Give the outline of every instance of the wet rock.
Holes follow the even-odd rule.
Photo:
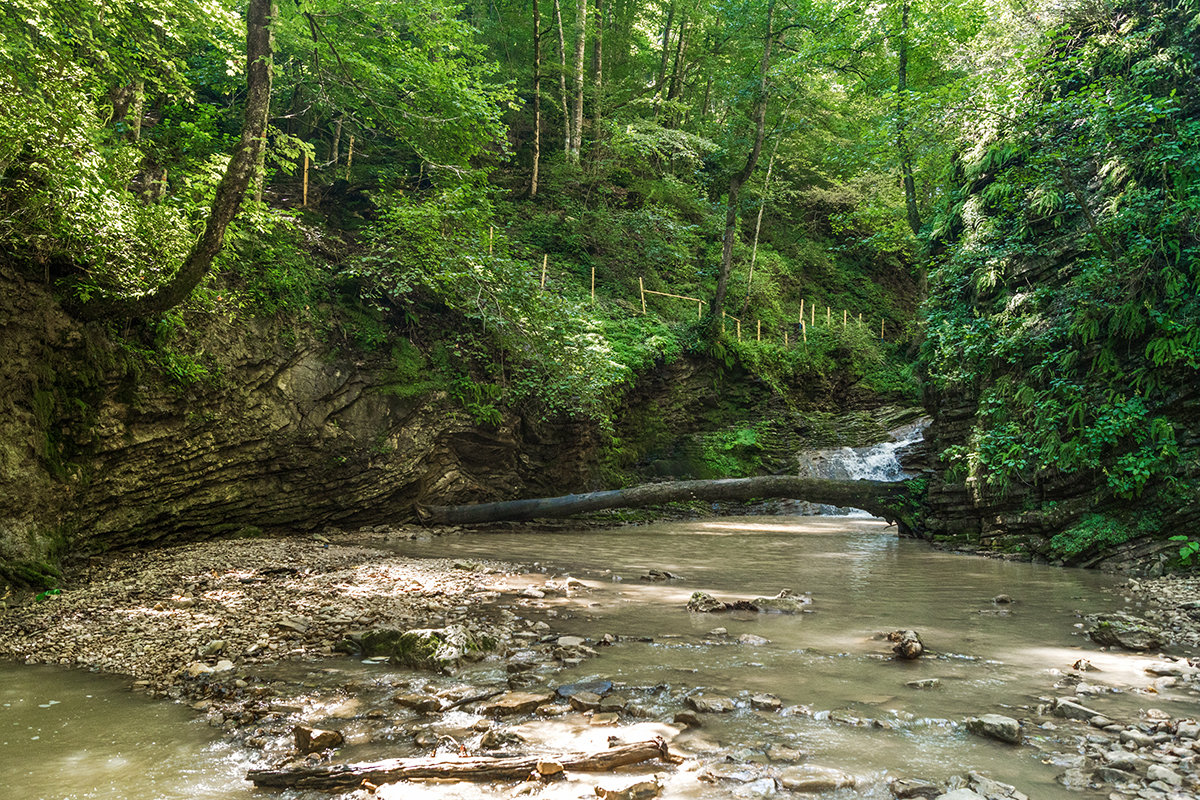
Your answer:
[[[543,599],[546,597],[546,593],[534,587],[528,587],[519,592],[520,597],[531,599]]]
[[[657,582],[671,580],[681,580],[682,576],[665,570],[655,569],[650,569],[646,575],[642,576],[642,580]]]
[[[212,667],[200,661],[195,661],[188,664],[181,669],[181,673],[191,678],[195,678],[204,675],[210,674],[214,671]]]
[[[577,648],[583,646],[586,640],[582,637],[576,636],[561,636],[556,640],[557,646],[564,648]]]
[[[619,715],[614,712],[602,712],[598,711],[593,713],[590,720],[590,724],[596,725],[616,724],[619,720]]]
[[[549,702],[552,698],[551,693],[508,692],[487,703],[482,710],[483,714],[496,717],[526,714],[534,712],[539,706]]]
[[[807,753],[799,748],[795,748],[779,745],[772,745],[766,750],[766,755],[769,760],[773,762],[794,763],[801,761],[807,757]]]
[[[702,719],[693,711],[689,710],[685,710],[676,713],[673,717],[673,723],[680,724],[690,728],[698,728],[703,727]]]
[[[703,713],[725,713],[732,712],[736,707],[735,702],[729,697],[712,693],[703,692],[685,697],[685,704],[695,711]]]
[[[1010,596],[1006,594],[998,594],[992,598],[992,604],[1010,604],[1014,603],[1014,599]]]
[[[648,781],[640,781],[620,789],[612,789],[599,786],[595,787],[595,794],[603,800],[652,800],[660,795],[663,787],[656,779]]]
[[[1136,748],[1152,747],[1155,743],[1154,737],[1136,729],[1131,728],[1122,731],[1119,736],[1119,739],[1122,743],[1131,744]]]
[[[1088,631],[1088,635],[1099,644],[1107,646],[1114,646],[1129,650],[1144,651],[1161,647],[1164,641],[1163,631],[1140,617],[1120,612],[1110,614],[1088,617],[1095,627]]]
[[[581,692],[590,692],[598,695],[603,696],[612,690],[613,686],[612,681],[602,680],[596,680],[565,685],[561,686],[556,689],[556,693],[558,697],[565,699],[570,697],[574,694]]]
[[[535,767],[537,774],[545,778],[550,777],[561,776],[564,771],[564,768],[561,762],[551,759],[539,759]]]
[[[691,612],[708,613],[726,610],[727,604],[718,600],[710,594],[701,591],[697,591],[692,594],[687,603],[687,610]]]
[[[892,794],[899,800],[909,800],[913,798],[921,798],[925,800],[930,800],[940,793],[940,789],[934,784],[924,780],[923,779],[900,779],[893,782],[890,787]]]
[[[394,629],[378,629],[362,633],[361,644],[363,654],[368,657],[387,656],[393,663],[417,669],[427,669],[437,671],[451,671],[459,665],[468,649],[479,649],[480,643],[461,625],[452,625],[442,628],[413,629],[402,631]]]
[[[960,788],[937,796],[934,800],[988,800],[984,796],[966,788]]]
[[[1089,722],[1093,717],[1101,716],[1099,713],[1076,702],[1070,697],[1060,697],[1055,701],[1054,712],[1055,716],[1082,721]]]
[[[1117,749],[1108,751],[1103,754],[1103,759],[1106,765],[1114,769],[1141,774],[1146,768],[1148,763],[1145,758],[1126,750]]]
[[[1079,659],[1072,665],[1072,669],[1083,672],[1084,671],[1100,671],[1091,662],[1085,659]]]
[[[971,790],[991,800],[1004,800],[1008,798],[1023,800],[1028,800],[1027,796],[1017,791],[1014,786],[997,781],[973,771],[968,773],[968,785]]]
[[[296,748],[299,752],[304,754],[320,752],[332,748],[340,746],[344,743],[344,735],[339,731],[326,730],[297,725],[293,727],[293,737]]]
[[[600,708],[602,701],[602,697],[592,692],[582,691],[573,694],[567,699],[572,708],[578,711],[593,711]]]
[[[442,709],[442,701],[437,697],[426,694],[396,694],[392,699],[394,703],[402,707],[412,709],[424,713],[438,711]]]
[[[924,646],[917,631],[908,630],[896,630],[888,634],[887,639],[894,643],[893,650],[897,657],[908,660],[919,658],[924,653]]]
[[[751,646],[763,646],[771,643],[770,640],[764,637],[748,633],[743,633],[738,638],[738,642],[741,644]]]
[[[1200,723],[1190,720],[1178,722],[1176,732],[1179,737],[1189,739],[1196,739],[1200,738]]]
[[[929,689],[939,687],[941,684],[940,679],[936,678],[926,678],[906,682],[906,687],[917,689]]]
[[[495,750],[507,747],[521,745],[524,741],[522,737],[514,732],[496,728],[492,728],[485,731],[480,739],[480,748],[487,750]]]
[[[625,710],[628,704],[628,699],[622,696],[614,694],[603,698],[601,701],[599,710],[603,712],[619,712]]]
[[[779,711],[782,707],[782,702],[780,698],[770,693],[758,693],[751,696],[751,707],[757,710],[770,711]]]
[[[826,792],[853,787],[856,781],[854,777],[837,769],[813,765],[802,765],[788,768],[782,771],[779,776],[780,785],[789,791],[815,793]]]
[[[1009,743],[1019,743],[1021,739],[1020,723],[1016,719],[1002,715],[994,714],[987,714],[967,719],[966,726],[971,732],[990,738]]]
[[[1160,781],[1172,787],[1177,787],[1182,785],[1182,777],[1170,768],[1160,764],[1153,764],[1147,768],[1146,778],[1150,781]]]
[[[812,602],[812,596],[797,594],[787,589],[783,589],[775,597],[759,597],[749,602],[761,613],[787,613],[791,614],[802,613]]]

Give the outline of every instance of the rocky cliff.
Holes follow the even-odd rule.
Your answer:
[[[63,312],[45,285],[0,267],[0,404],[0,565],[9,576],[38,581],[52,573],[58,556],[171,539],[283,526],[295,529],[387,523],[410,517],[416,501],[463,502],[559,492],[590,485],[597,438],[588,425],[537,421],[508,412],[497,426],[480,425],[440,392],[403,400],[387,356],[340,350],[283,320],[235,321],[207,319],[192,332],[191,349],[206,353],[214,365],[205,377],[184,384],[150,367],[99,325],[82,325]]]

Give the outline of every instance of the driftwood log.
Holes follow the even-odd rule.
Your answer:
[[[368,763],[250,770],[246,777],[258,787],[333,790],[349,790],[358,788],[365,781],[376,785],[410,779],[452,779],[470,781],[523,780],[538,769],[538,763],[550,760],[545,756],[492,757],[462,757],[400,758]],[[657,759],[674,764],[682,760],[670,754],[664,739],[656,739],[616,746],[596,753],[562,755],[551,758],[566,770],[602,772]]]
[[[910,481],[888,482],[865,480],[837,480],[788,476],[765,476],[752,478],[681,481],[646,484],[630,488],[566,496],[453,506],[418,506],[417,512],[424,521],[437,524],[462,524],[561,517],[614,508],[650,506],[683,501],[743,501],[767,498],[787,498],[837,506],[858,508],[907,527],[909,521],[905,512],[913,488]]]

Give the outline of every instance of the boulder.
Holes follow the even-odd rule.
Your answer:
[[[561,698],[566,699],[579,692],[590,692],[598,695],[603,696],[610,692],[613,687],[612,681],[602,680],[589,681],[565,685],[561,686],[556,689],[556,694]]]
[[[572,708],[578,711],[592,711],[596,710],[601,706],[602,700],[601,696],[592,692],[583,691],[572,694],[567,700]]]
[[[894,642],[893,651],[897,657],[906,660],[912,660],[920,657],[924,651],[924,647],[919,635],[916,631],[908,630],[897,630],[887,634],[888,641]]]
[[[320,752],[324,750],[340,746],[344,743],[344,735],[339,731],[325,730],[298,725],[293,727],[293,736],[296,748],[299,752],[304,754]]]
[[[779,778],[780,785],[789,791],[813,793],[827,792],[845,788],[852,788],[856,782],[854,777],[837,769],[813,765],[802,765],[785,769],[780,773]]]
[[[689,612],[708,613],[726,610],[727,604],[718,600],[708,593],[701,591],[696,591],[690,596],[686,607]]]
[[[769,639],[758,635],[747,633],[743,633],[738,638],[739,644],[754,646],[763,646],[771,643]]]
[[[893,795],[899,800],[910,800],[916,798],[924,800],[930,800],[941,792],[935,784],[924,780],[907,778],[894,781],[890,787]]]
[[[435,696],[426,694],[414,693],[401,693],[392,697],[393,702],[401,707],[408,708],[424,713],[438,711],[442,708],[441,700]]]
[[[757,710],[770,711],[779,711],[782,707],[782,702],[780,698],[770,693],[756,693],[751,698],[751,707]]]
[[[362,633],[361,646],[364,657],[387,656],[392,663],[413,668],[445,672],[453,671],[459,666],[467,652],[488,649],[482,641],[475,639],[462,625],[453,625],[443,628],[414,629],[402,631],[395,629],[377,629]]]
[[[1160,781],[1172,787],[1178,787],[1182,785],[1182,780],[1181,776],[1171,769],[1161,764],[1153,764],[1147,770],[1147,780],[1152,781]]]
[[[662,786],[656,779],[647,781],[641,781],[620,789],[612,789],[596,786],[595,794],[603,800],[650,800],[659,796],[662,791]]]
[[[1060,717],[1088,722],[1096,716],[1100,716],[1099,712],[1088,708],[1074,701],[1073,697],[1061,697],[1056,700],[1053,715]]]
[[[508,692],[494,699],[483,707],[481,713],[488,716],[508,716],[526,714],[534,712],[539,706],[549,702],[552,698],[551,693],[519,692]]]
[[[759,597],[749,602],[761,613],[787,613],[791,614],[802,613],[812,602],[811,596],[797,594],[785,588],[773,597]]]
[[[1156,649],[1164,644],[1164,636],[1162,630],[1141,618],[1121,612],[1088,618],[1096,625],[1087,634],[1098,644],[1123,648],[1128,650],[1141,651]]]
[[[968,730],[976,734],[1008,743],[1019,743],[1021,739],[1020,723],[1016,719],[1002,715],[994,714],[985,714],[980,716],[967,719],[966,724]]]
[[[685,698],[685,704],[690,708],[698,712],[709,713],[725,713],[732,712],[736,706],[733,700],[728,697],[711,693],[702,692]]]

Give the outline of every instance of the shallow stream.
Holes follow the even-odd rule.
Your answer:
[[[394,544],[401,555],[504,559],[537,564],[540,575],[514,578],[514,587],[569,573],[589,586],[574,597],[506,601],[522,617],[548,621],[556,632],[597,639],[606,633],[628,638],[552,678],[556,684],[601,678],[619,683],[660,721],[682,708],[680,693],[700,687],[744,700],[753,692],[774,692],[786,706],[806,705],[813,714],[787,716],[742,708],[681,735],[682,750],[714,759],[727,752],[757,761],[771,744],[808,751],[807,763],[834,767],[864,778],[867,789],[845,790],[834,797],[890,798],[881,780],[889,776],[944,780],[973,768],[1042,800],[1103,796],[1065,790],[1054,781],[1063,768],[1036,748],[1005,745],[968,734],[958,723],[967,716],[995,712],[1032,720],[1031,737],[1055,738],[1033,711],[1040,699],[1070,692],[1051,687],[1082,656],[1101,669],[1086,680],[1122,690],[1087,698],[1087,704],[1113,716],[1131,718],[1150,705],[1179,714],[1194,708],[1195,696],[1145,693],[1147,656],[1101,651],[1082,634],[1079,615],[1124,606],[1111,576],[934,551],[922,542],[900,539],[880,520],[842,517],[756,517],[677,522],[602,530],[466,534]],[[184,708],[131,693],[119,678],[0,664],[0,780],[8,796],[27,798],[245,798],[261,796],[242,780],[245,758]],[[692,591],[705,590],[726,601],[773,594],[784,588],[812,594],[811,613],[793,615],[745,613],[693,614],[683,608]],[[418,676],[381,665],[341,659],[294,669],[331,682],[359,681],[364,687],[364,704],[381,701],[396,683]],[[875,633],[899,628],[918,630],[932,655],[915,662],[896,662]],[[668,780],[666,797],[716,799],[750,791],[737,783],[697,783],[694,774]],[[383,787],[382,797],[506,797],[508,790],[442,784],[421,788]],[[564,720],[525,725],[527,739],[548,744],[579,741],[587,722]],[[408,738],[349,747],[338,757],[350,760],[416,753]],[[484,662],[461,678],[484,683],[502,678],[503,664]],[[663,583],[641,579],[652,568],[682,576]],[[925,677],[939,679],[936,688],[918,689],[906,684]],[[739,644],[742,633],[763,637],[769,643]],[[1013,597],[1011,606],[991,602],[1000,593]],[[608,727],[591,731],[602,747]],[[561,786],[553,796],[580,796]]]

